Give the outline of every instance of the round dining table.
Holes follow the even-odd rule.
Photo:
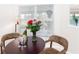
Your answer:
[[[45,43],[43,39],[39,37],[36,37],[37,42],[36,40],[36,42],[32,42],[32,36],[30,36],[29,38],[28,36],[27,46],[25,47],[19,47],[19,42],[20,38],[18,38],[9,43],[5,48],[5,53],[8,54],[38,54],[44,49],[45,45]]]

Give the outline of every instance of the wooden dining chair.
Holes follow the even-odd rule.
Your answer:
[[[9,33],[4,35],[3,35],[1,39],[1,53],[4,53],[5,49],[5,41],[11,39],[15,38],[13,39],[15,39],[19,37],[20,36],[22,35],[19,33]]]
[[[49,38],[45,43],[51,42],[50,43],[50,47],[49,48],[45,48],[40,54],[65,54],[68,48],[68,41],[64,38],[60,36],[56,35],[53,35],[49,37]],[[55,42],[59,44],[65,48],[61,51],[59,51],[51,46],[54,44],[52,43]]]

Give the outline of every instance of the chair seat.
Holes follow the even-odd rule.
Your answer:
[[[55,54],[59,53],[59,51],[53,48],[47,48],[43,50],[40,54]]]

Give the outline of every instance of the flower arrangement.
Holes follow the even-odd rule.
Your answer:
[[[41,22],[41,21],[34,19],[33,20],[29,20],[27,23],[27,28],[31,30],[31,32],[36,32],[40,30]]]
[[[37,41],[36,38],[36,32],[40,30],[41,22],[41,21],[34,19],[32,20],[28,20],[26,28],[30,29],[33,34],[32,39],[33,37],[32,42],[36,42]]]

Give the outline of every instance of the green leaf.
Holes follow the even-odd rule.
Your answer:
[[[27,37],[27,31],[26,29],[23,33],[23,35],[26,35]]]

